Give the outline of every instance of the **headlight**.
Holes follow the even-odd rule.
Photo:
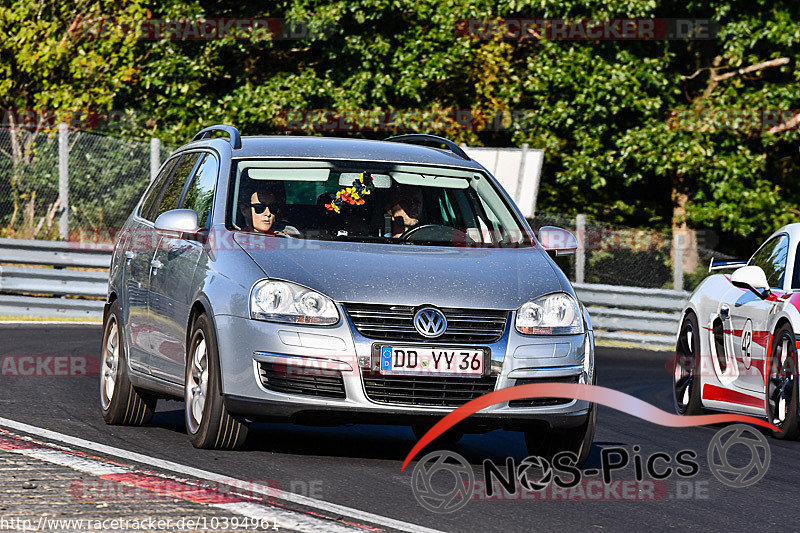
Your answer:
[[[324,325],[335,324],[339,319],[339,314],[332,300],[324,295],[301,286],[288,282],[268,280],[263,280],[256,283],[251,291],[250,304],[250,316],[254,319],[279,322]]]
[[[555,293],[527,302],[517,311],[516,324],[517,331],[524,334],[540,335],[545,334],[578,334],[584,331],[582,318],[578,304],[570,295],[563,293]]]

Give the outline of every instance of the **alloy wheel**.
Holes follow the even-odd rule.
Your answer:
[[[682,325],[678,342],[676,353],[676,359],[674,367],[674,391],[676,403],[679,411],[682,413],[686,412],[688,406],[691,398],[691,390],[694,385],[696,365],[696,334],[693,323],[689,320],[685,320]]]
[[[189,422],[189,428],[192,433],[197,432],[202,421],[206,402],[206,396],[208,388],[208,357],[206,341],[204,337],[203,332],[198,330],[194,339],[192,352],[191,367],[186,385],[186,395],[187,409],[189,409],[189,415],[187,418]]]
[[[101,404],[104,409],[108,408],[114,396],[117,378],[119,359],[119,330],[115,316],[110,316],[106,326],[105,341],[103,347],[101,375]]]
[[[790,335],[785,332],[777,341],[776,351],[773,355],[774,361],[770,375],[768,401],[769,405],[770,421],[777,427],[781,428],[789,415],[789,410],[792,404],[792,395],[794,395],[796,374],[794,366],[797,359],[796,346]]]

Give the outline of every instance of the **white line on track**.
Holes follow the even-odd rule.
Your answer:
[[[97,476],[130,472],[130,470],[126,468],[109,464],[105,464],[102,462],[65,453],[57,450],[42,448],[36,448],[34,449],[24,450],[24,455],[62,466],[66,466],[75,470]]]
[[[338,514],[382,526],[410,533],[443,533],[437,530],[337,504],[288,492],[177,463],[83,439],[5,418],[0,417],[0,426],[20,431],[55,441],[79,447],[172,472],[185,475],[234,487],[243,487],[250,492],[256,493],[326,512]]]

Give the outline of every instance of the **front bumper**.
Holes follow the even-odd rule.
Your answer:
[[[215,316],[225,406],[234,414],[258,420],[289,420],[294,422],[319,424],[362,423],[405,424],[421,419],[441,418],[456,406],[408,405],[373,401],[365,390],[364,375],[369,373],[375,341],[361,336],[344,313],[338,325],[327,327],[306,327],[265,322],[230,316]],[[594,343],[591,331],[577,335],[529,337],[517,334],[512,327],[512,315],[500,340],[494,343],[479,345],[490,349],[489,376],[496,378],[494,390],[514,386],[519,379],[573,378],[580,382],[588,382],[584,372],[584,357],[588,357],[590,375],[594,370]],[[585,421],[589,406],[586,401],[568,400],[562,404],[527,407],[510,406],[505,402],[489,406],[464,421],[464,425],[502,427],[513,429],[539,422],[555,427],[577,426]],[[329,398],[279,392],[265,388],[259,375],[259,364],[265,361],[277,362],[287,365],[304,364],[341,371],[344,391],[342,398]],[[448,346],[463,347],[474,345],[441,343]]]

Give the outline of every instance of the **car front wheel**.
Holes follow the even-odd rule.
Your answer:
[[[222,379],[219,365],[218,350],[210,321],[206,315],[199,315],[192,328],[191,340],[188,346],[185,377],[185,413],[186,427],[192,444],[197,448],[212,449],[238,449],[244,444],[248,431],[248,423],[231,415],[224,406],[221,390]]]
[[[590,454],[595,434],[597,419],[597,405],[590,402],[589,411],[584,422],[578,426],[569,428],[555,428],[533,427],[524,431],[525,443],[529,456],[539,456],[549,460],[559,453],[564,451],[571,452],[577,457],[576,466],[580,467],[586,462]],[[596,370],[593,377],[593,385],[597,384]]]

